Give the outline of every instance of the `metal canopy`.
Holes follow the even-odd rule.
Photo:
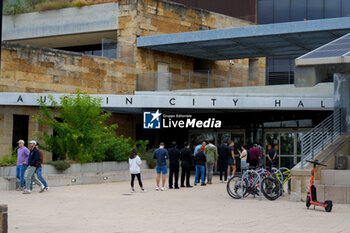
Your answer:
[[[304,21],[250,26],[190,32],[142,37],[137,38],[137,48],[144,48],[176,54],[211,60],[221,60],[245,58],[275,56],[295,56],[302,55],[344,35],[350,32],[350,17]]]
[[[346,35],[314,50],[296,59],[295,60],[295,64],[299,66],[306,65],[312,65],[331,64],[335,64],[350,63],[350,33]]]

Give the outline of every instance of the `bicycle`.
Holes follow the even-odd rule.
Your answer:
[[[274,168],[272,168],[272,170],[275,174],[277,179],[280,181],[282,188],[283,193],[284,191],[284,185],[287,181],[288,183],[288,194],[291,194],[291,170],[285,167],[281,167],[280,169]]]
[[[235,176],[230,179],[227,184],[227,191],[230,196],[235,199],[240,199],[240,198],[249,196],[250,194],[254,196],[259,194],[259,184],[260,186],[259,180],[261,183],[261,187],[263,194],[266,198],[270,200],[276,200],[279,196],[280,189],[279,182],[275,179],[271,177],[269,172],[265,168],[261,168],[257,170],[247,170],[243,175],[243,177],[238,175]],[[259,179],[260,176],[260,181]]]

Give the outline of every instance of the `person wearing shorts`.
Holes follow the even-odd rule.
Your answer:
[[[242,145],[241,147],[241,151],[239,151],[241,162],[241,172],[242,172],[248,168],[249,167],[249,163],[247,163],[247,158],[248,152],[247,154],[246,146]]]
[[[236,168],[236,162],[234,154],[234,143],[232,140],[229,145],[229,151],[228,166],[227,170],[228,178],[229,179],[234,176],[235,176]],[[230,175],[231,173],[231,168],[232,170],[232,175]]]
[[[157,161],[156,170],[157,174],[156,183],[156,191],[159,191],[159,189],[162,191],[166,190],[165,189],[165,183],[167,171],[167,166],[166,161],[169,157],[167,150],[163,147],[165,147],[165,143],[161,142],[158,149],[155,150],[153,154],[153,159],[156,159]],[[163,187],[159,188],[160,178],[161,173],[162,175],[162,186]]]

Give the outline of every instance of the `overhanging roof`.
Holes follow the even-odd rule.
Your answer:
[[[302,55],[344,35],[350,32],[350,17],[304,21],[250,26],[190,32],[141,37],[137,38],[137,48],[144,48],[176,54],[211,60],[221,60],[256,57]]]
[[[350,33],[346,35],[325,45],[318,48],[302,56],[295,59],[295,63],[297,66],[308,65],[316,65],[331,64],[335,64],[350,63]]]

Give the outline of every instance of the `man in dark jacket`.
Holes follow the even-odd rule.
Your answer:
[[[180,152],[177,148],[177,145],[175,141],[173,141],[171,147],[168,152],[169,156],[169,166],[170,170],[169,181],[169,189],[172,189],[173,187],[173,178],[175,175],[174,185],[175,189],[179,189],[178,182],[179,170],[179,166]]]
[[[223,182],[222,178],[223,172],[224,174],[224,181],[227,181],[227,169],[228,165],[229,151],[229,147],[227,146],[227,142],[224,142],[219,146],[218,151],[219,157],[218,155],[219,161],[220,177],[220,181]]]
[[[27,169],[25,173],[26,189],[23,193],[24,194],[31,194],[30,185],[33,179],[34,183],[41,187],[40,192],[42,192],[45,190],[45,186],[42,184],[40,180],[39,181],[35,175],[36,167],[36,166],[39,159],[39,152],[37,148],[36,147],[37,142],[33,140],[29,142],[30,144],[30,152],[28,161],[28,165]]]
[[[181,176],[181,187],[185,187],[189,188],[193,187],[190,184],[190,175],[192,163],[192,154],[190,148],[189,150],[190,146],[187,142],[184,143],[184,147],[181,151],[181,162],[182,160],[181,167],[182,171]],[[186,187],[184,184],[185,178],[186,176]]]

